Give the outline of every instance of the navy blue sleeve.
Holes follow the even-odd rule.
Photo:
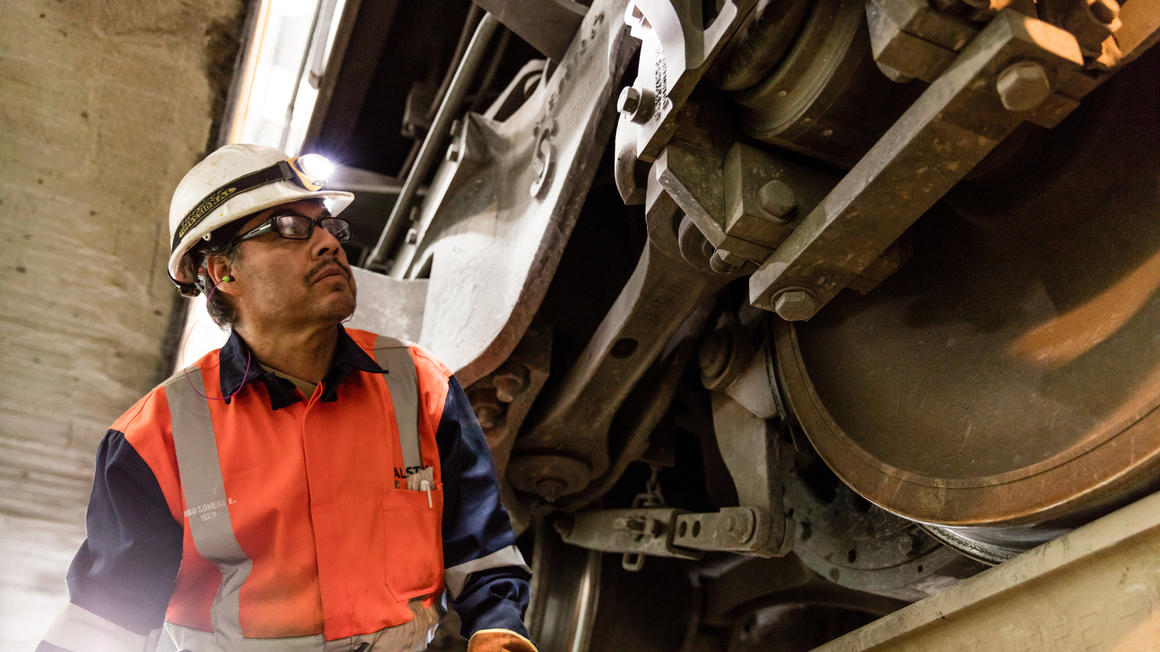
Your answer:
[[[515,539],[507,512],[500,501],[496,474],[485,438],[463,389],[455,378],[451,376],[441,419],[436,434],[441,462],[444,493],[443,529],[444,565],[448,570],[460,565],[471,566],[489,555],[505,556],[507,548],[514,551]],[[521,559],[521,565],[503,565],[473,569],[462,589],[450,600],[462,621],[461,633],[466,637],[479,629],[502,628],[529,636],[521,620],[529,602],[529,574]]]
[[[83,542],[68,571],[70,602],[143,636],[162,625],[181,559],[183,528],[171,515],[163,493],[151,469],[119,430],[109,430],[97,451],[94,481],[86,518],[87,539]]]

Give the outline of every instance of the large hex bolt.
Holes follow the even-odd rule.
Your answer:
[[[493,375],[493,382],[498,400],[504,403],[512,403],[527,383],[527,374],[524,368],[518,365],[512,365],[504,367]]]
[[[493,401],[485,400],[477,403],[473,406],[478,422],[483,429],[489,429],[495,427],[503,413],[502,407]]]
[[[1029,111],[1043,103],[1052,93],[1051,85],[1045,69],[1039,63],[1031,61],[1022,61],[1010,65],[997,76],[996,87],[1003,106],[1010,111]]]
[[[647,123],[654,113],[655,95],[649,90],[630,86],[623,89],[620,94],[617,101],[617,110],[632,122],[639,124]]]
[[[813,316],[818,309],[817,302],[809,291],[795,288],[782,291],[774,298],[774,311],[783,319],[787,321],[804,321]]]
[[[761,208],[778,222],[787,222],[791,220],[796,206],[796,197],[792,188],[784,182],[774,179],[764,184],[758,191],[758,199]]]

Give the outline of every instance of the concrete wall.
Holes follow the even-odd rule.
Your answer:
[[[109,423],[159,380],[168,364],[161,353],[176,295],[164,272],[168,251],[166,218],[170,193],[183,173],[205,153],[232,66],[243,13],[242,0],[130,1],[23,0],[4,3],[0,35],[0,650],[30,649],[66,601],[65,572],[81,539],[94,452]]]

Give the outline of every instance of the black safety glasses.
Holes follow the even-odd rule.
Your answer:
[[[283,238],[295,240],[305,240],[310,238],[316,225],[321,227],[341,242],[349,241],[351,234],[350,223],[343,219],[334,217],[313,218],[288,212],[274,215],[255,228],[233,239],[234,244],[272,232]]]

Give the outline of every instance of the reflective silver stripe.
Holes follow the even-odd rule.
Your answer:
[[[378,336],[374,347],[376,362],[388,372],[385,377],[395,411],[404,465],[408,471],[422,465],[418,427],[418,380],[417,371],[407,343],[385,336]]]
[[[451,600],[457,599],[470,577],[471,573],[494,568],[513,566],[518,567],[531,574],[531,570],[527,565],[519,550],[514,544],[485,556],[444,569],[444,575],[445,585]]]
[[[411,621],[373,633],[329,641],[325,641],[322,635],[297,637],[255,639],[246,639],[226,645],[212,634],[170,623],[165,623],[165,628],[180,649],[196,652],[349,652],[365,642],[371,644],[369,650],[381,652],[393,652],[399,650],[425,650],[433,635],[441,617],[441,613],[436,606],[424,607],[419,600],[409,605],[414,615]]]
[[[146,651],[149,638],[122,627],[70,602],[63,611],[51,625],[43,641],[64,649],[79,652],[109,652]]]
[[[231,643],[242,640],[239,606],[240,588],[250,573],[252,564],[235,537],[228,509],[230,499],[226,496],[215,435],[200,369],[195,368],[178,374],[167,382],[165,387],[182,490],[186,505],[186,519],[198,554],[219,567],[222,579],[211,609],[211,621],[219,637]]]

